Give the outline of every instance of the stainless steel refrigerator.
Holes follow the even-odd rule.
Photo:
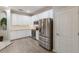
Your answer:
[[[53,48],[53,19],[51,18],[46,18],[39,20],[39,45],[48,50],[52,50]]]

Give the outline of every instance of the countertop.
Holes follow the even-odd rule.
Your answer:
[[[15,31],[22,30],[30,30],[35,29],[37,28],[33,25],[14,25],[11,27],[11,31]]]

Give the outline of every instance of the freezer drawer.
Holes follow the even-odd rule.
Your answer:
[[[39,45],[43,46],[42,47],[47,49],[48,50],[52,50],[52,46],[51,41],[49,38],[44,38],[46,37],[39,36],[40,41],[39,39]]]

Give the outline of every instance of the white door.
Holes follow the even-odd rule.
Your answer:
[[[77,41],[75,38],[74,40],[74,21],[78,18],[76,16],[77,12],[76,14],[76,9],[74,8],[69,8],[71,9],[57,10],[55,13],[55,17],[56,29],[56,33],[55,42],[55,46],[56,52],[76,52],[77,46],[76,47]]]

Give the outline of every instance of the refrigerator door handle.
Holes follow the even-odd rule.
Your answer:
[[[58,33],[55,34],[58,36],[60,36],[60,34]]]
[[[79,33],[78,31],[78,35],[79,37]]]

